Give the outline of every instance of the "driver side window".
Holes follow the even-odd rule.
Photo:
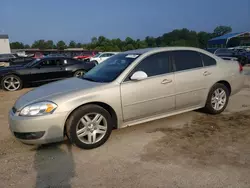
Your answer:
[[[136,72],[138,71],[142,71],[146,73],[148,77],[156,76],[169,73],[172,72],[172,67],[170,61],[171,53],[169,52],[161,52],[149,56],[142,60],[134,69],[125,80],[125,81],[129,81],[131,76]]]

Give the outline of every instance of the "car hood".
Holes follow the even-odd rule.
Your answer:
[[[64,80],[50,83],[34,89],[28,92],[19,98],[14,105],[17,110],[19,110],[25,106],[35,102],[40,102],[38,101],[46,100],[49,98],[55,97],[55,96],[64,94],[78,90],[83,90],[93,88],[105,84],[103,83],[93,82],[85,80],[78,78],[70,78]]]

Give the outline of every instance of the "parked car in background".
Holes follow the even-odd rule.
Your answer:
[[[92,54],[81,54],[73,57],[74,59],[83,60],[88,60],[92,57],[96,55],[95,54],[93,51]]]
[[[67,57],[63,54],[56,53],[53,53],[46,55],[46,57]]]
[[[19,98],[9,113],[9,120],[10,128],[16,138],[25,143],[32,144],[42,144],[59,141],[63,140],[66,134],[71,142],[81,148],[88,149],[95,148],[105,143],[109,137],[113,129],[125,127],[201,108],[205,108],[208,113],[214,114],[218,114],[224,111],[228,103],[230,96],[240,91],[244,84],[244,78],[241,65],[235,61],[226,61],[210,53],[200,49],[184,47],[170,47],[166,48],[161,48],[145,49],[123,52],[113,56],[95,67],[82,77],[68,79],[39,87],[27,93]]]
[[[12,54],[10,53],[8,54],[0,54],[0,67],[6,67],[10,65],[10,62],[20,57],[16,54]]]
[[[40,59],[44,57],[44,55],[40,52],[36,52],[31,56],[34,57],[36,59]]]
[[[230,59],[232,60],[236,58],[236,60],[240,62],[243,67],[245,65],[248,64],[249,61],[250,63],[250,55],[248,58],[247,52],[245,50],[241,49],[239,50],[235,49],[219,48],[221,49],[217,49],[214,53],[216,55],[222,58],[223,59],[227,60]]]
[[[26,64],[34,60],[35,60],[35,58],[29,57],[20,57],[13,59],[9,61],[9,66],[17,66],[17,65],[21,66]]]
[[[99,64],[105,60],[109,58],[118,53],[119,52],[103,52],[99,53],[94,56],[90,58],[90,62],[92,62],[96,64]]]
[[[71,58],[61,57],[47,57],[40,59],[36,59],[27,64],[23,66],[13,66],[2,68],[0,70],[0,80],[1,86],[4,90],[11,91],[15,91],[22,88],[24,84],[39,83],[44,83],[58,80],[74,76],[77,77],[83,76],[85,73],[95,66],[93,63],[85,63]]]
[[[17,54],[13,54],[9,53],[10,54],[0,54],[0,62],[9,62],[9,61],[18,57]]]

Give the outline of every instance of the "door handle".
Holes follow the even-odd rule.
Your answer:
[[[163,84],[167,84],[172,82],[173,81],[169,79],[165,79],[160,83]]]
[[[206,71],[202,74],[205,76],[211,75],[213,73]]]

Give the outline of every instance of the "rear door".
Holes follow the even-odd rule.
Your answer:
[[[175,88],[175,84],[174,75],[171,68],[169,52],[161,52],[149,56],[142,60],[136,67],[129,75],[121,85],[121,93],[123,113],[124,121],[132,120],[164,113],[175,109],[175,94],[174,92]],[[144,71],[149,77],[145,79],[140,81],[133,81],[129,79],[135,71]]]
[[[74,75],[75,67],[78,62],[80,64],[81,62],[77,60],[73,59],[66,58],[62,58],[60,62],[61,71],[60,75],[61,73],[61,78],[65,78],[72,77]]]
[[[173,59],[174,60],[175,78],[176,88],[175,86],[176,96],[176,109],[178,110],[182,109],[182,110],[190,108],[195,107],[201,106],[204,102],[205,95],[206,91],[206,84],[203,82],[205,81],[204,76],[205,78],[204,73],[205,71],[203,66],[202,59],[199,53],[195,51],[187,50],[175,50],[177,51],[172,51]]]
[[[219,80],[220,80],[220,76],[222,76],[221,74],[221,70],[217,68],[217,64],[216,60],[212,57],[203,53],[200,53],[200,55],[201,55],[204,67],[203,75],[204,77],[204,84],[208,92],[213,85]]]

